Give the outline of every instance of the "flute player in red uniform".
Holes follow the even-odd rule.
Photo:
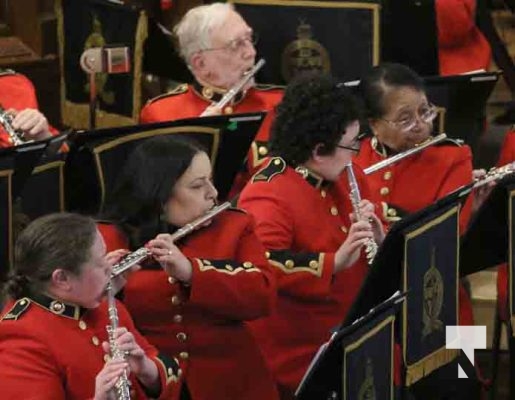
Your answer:
[[[100,228],[110,248],[138,248],[146,244],[155,260],[130,276],[123,292],[124,302],[131,313],[138,328],[152,344],[165,354],[181,361],[184,381],[182,399],[202,400],[245,399],[251,400],[277,399],[276,387],[263,357],[245,322],[269,315],[275,301],[275,285],[265,254],[265,250],[254,232],[254,222],[250,215],[239,209],[230,209],[219,214],[179,241],[174,241],[171,235],[180,228],[202,216],[216,205],[217,192],[212,183],[212,167],[206,152],[193,143],[163,136],[150,139],[140,144],[129,157],[119,178],[117,189],[108,203],[105,217],[115,224],[101,224]]]

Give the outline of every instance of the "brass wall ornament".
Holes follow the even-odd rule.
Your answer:
[[[424,275],[423,282],[423,308],[422,312],[423,320],[423,325],[422,337],[425,338],[429,335],[434,332],[443,330],[444,324],[439,318],[442,310],[444,294],[444,285],[443,278],[440,272],[436,267],[435,258],[435,249],[433,246],[431,257],[431,263],[430,267]]]
[[[369,358],[367,358],[366,369],[365,374],[365,378],[363,382],[360,387],[358,394],[358,400],[376,400],[376,391],[374,381],[373,369],[372,360]]]
[[[102,47],[106,45],[106,41],[102,34],[102,25],[97,16],[93,16],[92,29],[91,33],[86,39],[84,45],[84,50],[96,47]],[[108,78],[108,73],[95,73],[95,80],[97,95],[100,96],[103,102],[109,105],[113,105],[115,101],[115,95],[113,91],[106,91],[105,88]],[[90,92],[90,86],[89,81],[84,85],[84,90],[89,96]]]
[[[331,65],[328,51],[317,41],[313,37],[311,25],[301,20],[297,30],[297,39],[288,44],[284,49],[282,55],[281,66],[282,76],[285,81],[288,82],[297,75],[302,72],[313,71],[317,71],[327,73],[331,72]]]

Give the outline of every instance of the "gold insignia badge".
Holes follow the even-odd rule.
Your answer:
[[[423,326],[422,337],[424,338],[434,332],[443,330],[443,322],[439,318],[442,309],[444,293],[444,285],[443,278],[435,263],[435,249],[433,246],[431,257],[431,263],[430,267],[424,275],[423,282],[423,308],[422,312]]]
[[[84,50],[95,47],[102,47],[106,45],[106,41],[102,35],[102,25],[97,16],[95,15],[93,18],[92,26],[92,30],[90,34],[86,39],[84,46]],[[108,74],[104,73],[96,73],[95,76],[95,82],[97,94],[102,100],[106,104],[110,105],[114,104],[115,100],[115,96],[114,92],[105,90],[105,86],[107,82],[108,78]],[[90,85],[88,80],[84,88],[85,92],[89,95],[90,91]]]
[[[358,400],[376,400],[376,392],[374,383],[373,368],[372,361],[369,357],[367,360],[365,374],[365,378],[359,389],[358,394]]]
[[[320,43],[313,39],[313,35],[311,26],[302,20],[297,28],[297,39],[288,44],[283,51],[281,65],[282,75],[286,82],[290,81],[295,76],[302,72],[311,71],[317,71],[329,73],[331,69],[330,60],[328,52]]]

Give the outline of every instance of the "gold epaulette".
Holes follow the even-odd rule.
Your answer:
[[[170,91],[157,96],[147,101],[147,105],[164,98],[181,94],[188,92],[189,89],[188,84],[184,83],[185,84],[180,84],[172,90]]]
[[[16,320],[26,311],[30,304],[30,299],[26,298],[22,298],[17,301],[13,306],[0,320],[0,321],[7,320]]]
[[[283,173],[286,168],[286,162],[282,158],[278,157],[273,157],[268,163],[268,164],[258,171],[252,178],[252,183],[259,182],[268,182],[272,180],[276,176]]]
[[[284,85],[266,84],[257,84],[254,86],[257,90],[261,91],[280,90],[285,90],[285,86]]]

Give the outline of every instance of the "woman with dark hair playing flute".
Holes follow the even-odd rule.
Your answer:
[[[212,183],[212,167],[206,152],[191,142],[163,136],[150,139],[138,145],[125,164],[113,195],[106,208],[105,217],[114,224],[99,224],[110,248],[128,247],[135,250],[145,245],[153,258],[150,263],[143,264],[142,269],[130,275],[123,293],[124,302],[134,318],[136,325],[151,343],[164,353],[181,361],[184,381],[182,397],[197,400],[238,399],[256,400],[277,398],[275,385],[246,322],[265,316],[270,312],[275,300],[275,285],[265,254],[265,250],[255,234],[253,218],[241,210],[231,208],[219,213],[179,239],[173,235],[217,206],[217,192]]]
[[[111,273],[111,265],[123,255],[123,250],[106,254],[105,244],[93,219],[73,214],[49,214],[32,222],[20,235],[16,243],[14,266],[3,289],[8,301],[0,317],[0,375],[2,399],[75,400],[107,400],[112,398],[115,386],[124,373],[129,378],[131,399],[159,398],[164,399],[176,399],[180,390],[178,386],[180,371],[177,363],[163,356],[138,333],[125,307],[120,303],[116,304],[120,324],[109,337],[105,327],[111,325],[105,296]],[[115,350],[112,346],[125,357],[109,359],[107,355]]]

